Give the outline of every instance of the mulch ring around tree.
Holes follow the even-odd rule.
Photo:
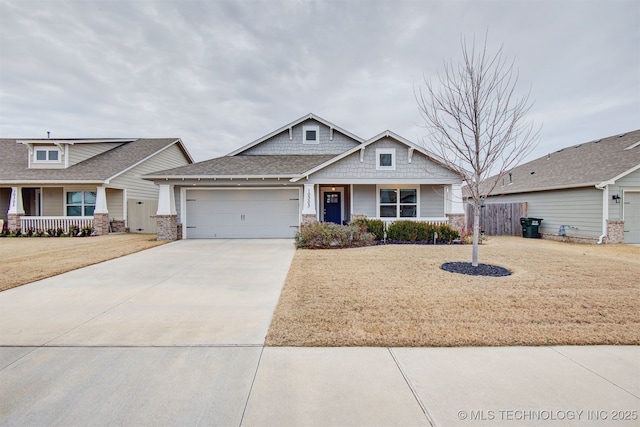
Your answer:
[[[469,275],[478,276],[486,276],[495,277],[510,276],[511,271],[503,267],[485,264],[479,264],[475,267],[469,262],[448,262],[441,265],[441,269],[449,272]]]

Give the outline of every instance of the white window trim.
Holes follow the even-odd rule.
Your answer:
[[[311,144],[315,145],[319,144],[319,126],[313,125],[305,125],[307,126],[303,126],[303,144]],[[316,135],[316,140],[314,141],[309,141],[306,139],[307,131],[315,131]]]
[[[85,212],[85,207],[92,206],[95,208],[97,204],[97,199],[95,204],[85,203],[85,197],[84,192],[94,192],[90,190],[67,190],[63,192],[64,202],[64,217],[71,217],[76,218],[79,216],[72,216],[68,215],[68,207],[81,207],[81,215],[78,217],[86,217]],[[68,201],[67,193],[73,193],[75,192],[82,193],[82,200],[80,204],[69,204]],[[90,217],[93,215],[91,215],[87,217]]]
[[[420,185],[376,185],[376,212],[377,218],[387,221],[406,220],[418,220],[421,218],[420,205]],[[405,190],[410,189],[416,190],[416,217],[403,217],[399,216],[399,207],[401,204],[399,194],[400,190]],[[396,203],[396,217],[381,217],[380,209],[381,205],[380,192],[383,189],[394,190],[398,191],[398,200]]]
[[[62,161],[62,154],[59,148],[43,147],[39,148],[34,148],[33,153],[33,162],[43,164],[41,163],[45,163],[60,164]],[[48,153],[46,154],[47,160],[38,160],[37,155],[38,152],[44,152]],[[49,153],[54,151],[58,153],[58,160],[49,160]]]
[[[396,150],[393,148],[377,148],[376,151],[375,162],[376,160],[376,170],[396,170]],[[384,166],[380,165],[380,154],[391,154],[391,166]]]

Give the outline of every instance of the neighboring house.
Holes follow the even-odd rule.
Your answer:
[[[596,243],[640,243],[640,130],[629,132],[561,149],[513,169],[486,199],[486,203],[527,203],[528,217],[543,218],[539,231],[544,237],[564,239]]]
[[[461,196],[461,177],[442,165],[424,149],[389,131],[365,140],[313,114],[309,114],[223,157],[150,174],[145,177],[159,185],[158,239],[195,238],[292,238],[302,222],[323,221],[343,224],[359,217],[379,218],[390,221],[402,219],[445,222],[451,219],[461,226],[465,222]]]
[[[190,164],[194,162],[179,138],[160,139],[0,139],[0,218],[10,230],[26,230],[30,228],[43,230],[61,228],[66,230],[72,225],[93,227],[96,234],[106,234],[109,230],[122,231],[128,228],[133,232],[155,232],[158,191],[156,186],[140,176],[158,170]]]

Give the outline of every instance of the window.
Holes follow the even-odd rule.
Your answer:
[[[96,202],[96,192],[89,192],[87,191],[83,192],[78,191],[74,192],[66,192],[66,216],[93,216]]]
[[[303,126],[303,143],[306,144],[319,144],[319,126]]]
[[[376,150],[376,170],[396,170],[395,163],[395,149],[389,149],[381,148]]]
[[[417,189],[392,189],[386,188],[384,189],[380,189],[380,218],[413,218],[417,217]]]
[[[37,148],[35,151],[35,162],[45,162],[60,163],[60,153],[58,149],[41,148]]]

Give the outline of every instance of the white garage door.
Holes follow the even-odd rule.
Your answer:
[[[222,190],[194,190],[186,190],[186,238],[293,238],[299,224],[299,189],[244,189]]]
[[[633,243],[635,244],[640,243],[640,192],[624,192],[624,243]]]

